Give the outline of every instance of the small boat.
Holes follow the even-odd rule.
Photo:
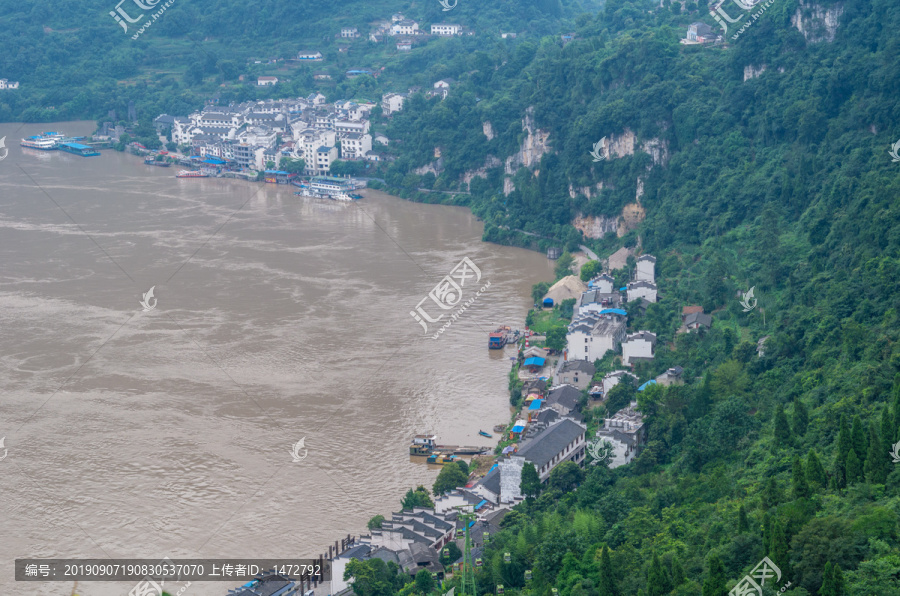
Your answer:
[[[505,431],[506,427],[506,425],[496,425],[493,429],[494,432],[501,433]]]
[[[193,170],[180,170],[176,176],[178,178],[206,178],[210,176],[205,173],[199,171]]]
[[[154,157],[149,157],[144,160],[143,164],[148,165],[162,167],[170,167],[170,163],[165,161],[157,161]]]
[[[484,437],[491,438],[492,438],[492,435],[482,430],[479,430],[478,434]]]
[[[441,453],[434,453],[427,458],[427,463],[435,465],[443,465],[456,462],[460,460],[458,456],[449,454]]]
[[[489,334],[489,349],[501,349],[508,343],[511,337],[510,328],[508,327],[500,327]]]

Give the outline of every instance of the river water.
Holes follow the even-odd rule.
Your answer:
[[[288,187],[221,179],[175,179],[177,168],[145,167],[137,157],[112,151],[90,158],[23,150],[18,139],[47,129],[88,135],[92,122],[0,126],[10,152],[0,163],[0,427],[7,455],[0,463],[0,594],[72,594],[72,583],[13,583],[13,559],[26,557],[117,558],[312,557],[343,536],[362,533],[370,516],[395,512],[406,489],[420,483],[430,487],[439,470],[407,456],[411,435],[429,430],[449,444],[491,444],[476,433],[509,419],[507,380],[512,350],[488,351],[486,334],[500,323],[523,328],[532,284],[552,277],[552,264],[541,253],[481,243],[482,225],[467,209],[410,203],[373,190],[355,205],[298,197]],[[438,339],[428,338],[409,312],[466,257],[482,272],[462,288],[464,300],[490,281],[490,285]],[[80,596],[125,595],[135,583],[79,583]],[[193,583],[185,595],[224,594],[233,583]],[[146,312],[139,301],[152,286],[156,307]],[[302,461],[294,462],[290,451],[303,438]],[[440,311],[428,300],[430,316]]]

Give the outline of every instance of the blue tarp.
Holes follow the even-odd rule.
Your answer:
[[[554,302],[552,298],[544,298],[543,301],[543,305],[546,306],[551,306],[555,303]]]
[[[525,427],[521,425],[517,425],[513,427],[512,432],[515,433],[521,433],[524,429]]]
[[[524,363],[525,366],[535,366],[540,367],[544,366],[545,358],[535,357],[531,357],[526,359]]]
[[[534,399],[529,406],[528,410],[530,411],[535,410],[539,410],[544,400],[540,399]]]
[[[62,143],[62,145],[68,147],[81,150],[84,149],[91,149],[91,147],[82,144],[71,142],[73,143]]]
[[[620,291],[626,291],[627,289],[627,287],[622,287],[621,286]]]
[[[651,379],[651,380],[645,383],[638,387],[638,391],[643,391],[645,388],[651,384],[656,384],[656,381]]]
[[[599,312],[599,314],[616,314],[624,316],[628,316],[626,311],[621,309],[612,308],[610,309],[604,309]]]
[[[214,158],[210,158],[208,157],[201,162],[204,163],[216,165],[222,165],[226,163],[225,161]]]
[[[284,175],[288,175],[290,174],[286,171],[274,170],[265,170],[265,173],[268,174]]]
[[[486,504],[487,502],[486,500],[482,500],[475,506],[475,510],[478,510]]]

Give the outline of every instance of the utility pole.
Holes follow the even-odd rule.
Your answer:
[[[474,565],[471,559],[471,549],[470,522],[476,520],[477,518],[474,512],[463,512],[463,506],[459,506],[455,508],[459,511],[458,519],[462,520],[465,526],[465,537],[463,563],[463,575],[461,587],[460,596],[477,596],[474,573]]]

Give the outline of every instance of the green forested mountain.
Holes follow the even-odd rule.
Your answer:
[[[612,472],[593,466],[576,492],[549,489],[506,521],[507,529],[488,546],[478,586],[487,593],[500,583],[508,593],[591,595],[631,594],[724,596],[766,555],[781,568],[787,595],[900,595],[900,464],[891,462],[890,446],[900,440],[900,292],[900,166],[888,152],[900,134],[900,5],[880,0],[809,5],[776,0],[750,28],[726,47],[685,46],[678,43],[690,21],[707,16],[641,2],[610,0],[599,14],[578,18],[577,39],[564,46],[557,39],[527,41],[485,56],[457,57],[460,84],[444,102],[416,98],[390,123],[388,136],[404,139],[386,182],[410,196],[433,201],[440,193],[416,194],[414,188],[456,189],[461,175],[484,165],[488,155],[506,160],[524,141],[522,117],[533,106],[534,126],[547,132],[550,149],[535,166],[513,172],[514,191],[503,194],[503,167],[490,168],[470,184],[472,195],[454,195],[486,221],[485,239],[523,245],[588,245],[605,255],[624,243],[656,255],[661,300],[630,325],[660,333],[656,362],[639,370],[642,382],[676,364],[686,368],[687,385],[646,389],[638,401],[649,418],[650,445],[635,463]],[[628,235],[585,242],[571,224],[577,214],[615,217],[636,198],[639,177],[646,219]],[[635,133],[635,154],[594,162],[588,152],[601,137],[623,138],[626,129]],[[702,304],[715,320],[708,334],[676,335],[682,305]],[[790,21],[798,12],[805,19],[813,12],[839,14],[833,40],[807,27],[808,40]],[[734,293],[754,286],[760,307],[745,314]],[[433,147],[440,147],[442,172],[418,176],[411,171],[433,161]],[[668,152],[658,163],[639,147],[651,139]],[[591,199],[569,188],[603,186]],[[488,141],[482,129],[489,120],[496,137]],[[746,66],[763,73],[744,81]],[[533,569],[533,579],[526,585],[524,569]],[[756,341],[768,336],[760,357]]]
[[[592,7],[542,2],[471,3],[461,0],[454,17],[485,35],[439,41],[401,57],[370,47],[361,54],[386,68],[379,80],[362,77],[326,88],[329,98],[369,96],[450,76],[457,81],[444,101],[415,94],[385,126],[396,159],[385,171],[386,187],[411,199],[463,203],[485,221],[485,240],[539,248],[585,244],[604,255],[625,244],[656,255],[660,302],[629,324],[659,333],[656,361],[638,369],[642,382],[673,365],[684,366],[686,385],[641,391],[638,403],[648,416],[649,446],[635,462],[612,471],[591,465],[576,491],[554,485],[507,517],[504,531],[492,539],[477,577],[480,593],[550,594],[553,586],[564,596],[637,594],[723,596],[766,555],[779,566],[791,596],[900,596],[900,467],[888,452],[900,439],[900,165],[888,152],[900,136],[900,7],[894,0],[775,0],[747,31],[724,46],[691,46],[678,43],[691,21],[713,22],[704,4],[649,0],[611,0],[589,14],[576,14]],[[320,39],[334,61],[357,61],[333,51],[334,29],[403,10],[420,19],[444,20],[438,6],[358,3],[335,17],[333,5],[184,1],[141,39],[131,43],[106,14],[112,7],[92,0],[81,4],[78,18],[31,1],[3,7],[0,19],[16,43],[0,56],[0,76],[23,81],[22,94],[0,96],[0,119],[47,120],[101,116],[134,100],[142,114],[187,113],[218,89],[223,99],[308,93],[314,89],[307,72],[281,88],[261,90],[235,83],[248,58],[285,54]],[[615,217],[638,197],[645,219],[625,235],[586,240],[571,224],[577,215]],[[512,167],[507,183],[503,162],[521,149],[525,114],[545,137],[548,149],[531,167]],[[706,334],[676,334],[683,305],[702,304],[715,322]],[[622,140],[633,132],[635,150],[594,162],[589,152],[600,138]],[[745,313],[734,294],[755,287],[759,307]],[[436,174],[413,171],[434,161],[436,146],[441,155]],[[481,176],[463,186],[461,177],[488,164]],[[524,34],[513,40],[498,39],[507,27]],[[467,194],[419,193],[421,188],[471,192]],[[577,38],[563,46],[558,34],[571,29]],[[397,591],[388,581],[373,595]],[[524,569],[534,573],[526,587]]]

